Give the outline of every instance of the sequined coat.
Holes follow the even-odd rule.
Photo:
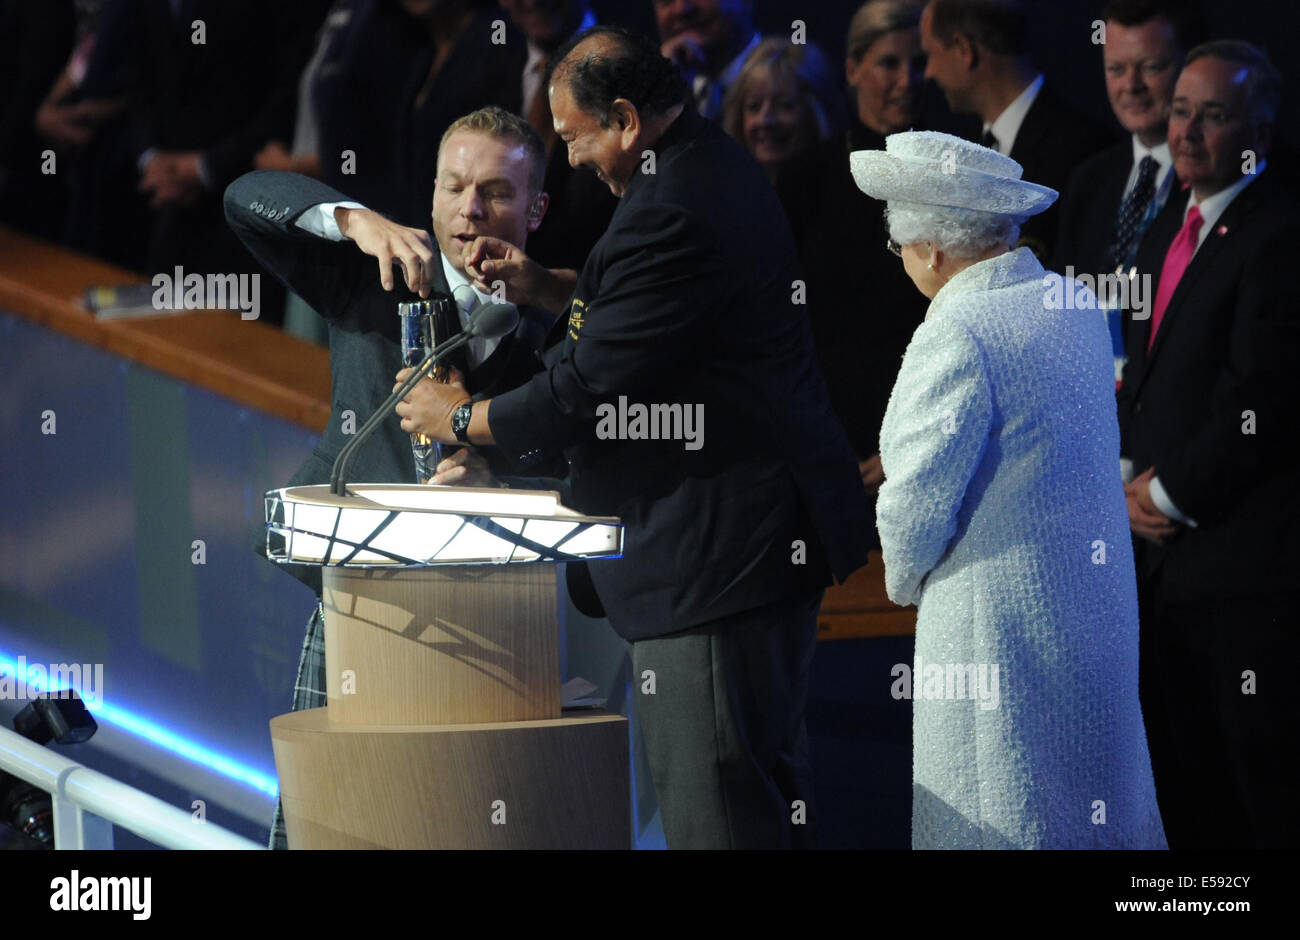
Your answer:
[[[894,690],[912,697],[914,737],[913,848],[1165,848],[1138,699],[1138,620],[1134,565],[1121,479],[1110,340],[1100,313],[1046,300],[1051,279],[1028,249],[1021,248],[962,270],[940,289],[907,349],[881,430],[883,483],[876,508],[890,598],[900,604],[918,603],[916,649],[909,689],[897,680]]]

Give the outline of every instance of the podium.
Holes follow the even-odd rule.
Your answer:
[[[556,562],[619,556],[623,529],[616,518],[584,516],[562,506],[555,492],[405,485],[353,485],[348,496],[335,496],[326,485],[270,491],[266,500],[268,558],[278,562],[322,566],[327,706],[275,717],[270,727],[290,848],[630,848],[631,838],[627,720],[600,710],[561,711]]]

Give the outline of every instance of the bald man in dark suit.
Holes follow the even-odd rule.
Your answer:
[[[1193,49],[1175,89],[1168,137],[1177,172],[1190,186],[1167,204],[1139,251],[1138,269],[1156,281],[1152,315],[1129,324],[1127,362],[1118,401],[1130,521],[1135,537],[1142,633],[1141,696],[1160,808],[1171,849],[1292,848],[1300,841],[1300,813],[1288,760],[1300,723],[1289,670],[1300,651],[1295,612],[1300,609],[1300,452],[1295,441],[1300,419],[1300,284],[1294,272],[1294,246],[1300,242],[1300,208],[1272,178],[1267,159],[1282,82],[1264,54],[1241,42],[1216,42]]]
[[[756,161],[720,129],[688,107],[679,71],[641,36],[598,26],[562,49],[548,85],[554,124],[572,163],[589,165],[621,201],[608,228],[575,278],[546,272],[512,246],[485,239],[471,266],[524,290],[537,290],[569,315],[560,343],[547,352],[547,369],[519,388],[485,401],[472,401],[455,387],[422,381],[399,408],[404,427],[443,440],[496,445],[521,464],[561,454],[566,461],[573,509],[620,516],[625,526],[623,558],[586,565],[614,630],[630,642],[633,667],[642,695],[636,710],[668,842],[671,848],[785,848],[813,846],[815,813],[804,713],[820,597],[833,576],[842,580],[865,562],[873,528],[854,453],[829,404],[807,321],[791,299],[797,272],[793,240],[776,195]],[[632,406],[679,419],[653,431],[626,420]]]

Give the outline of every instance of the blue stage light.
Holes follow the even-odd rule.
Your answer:
[[[193,741],[127,709],[102,702],[82,701],[97,720],[107,722],[146,740],[159,747],[272,797],[278,796],[278,783],[276,779],[227,756]],[[62,691],[62,687],[46,690],[42,672],[32,672],[29,666],[27,686],[40,692]],[[0,671],[17,678],[19,663],[0,653]]]

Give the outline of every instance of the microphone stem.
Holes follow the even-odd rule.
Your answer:
[[[417,366],[413,372],[375,411],[353,438],[339,453],[332,472],[330,484],[332,494],[340,496],[348,496],[344,480],[346,471],[354,453],[396,405],[437,363],[440,358],[459,346],[468,342],[471,337],[468,333],[463,332],[441,344],[436,348]]]

